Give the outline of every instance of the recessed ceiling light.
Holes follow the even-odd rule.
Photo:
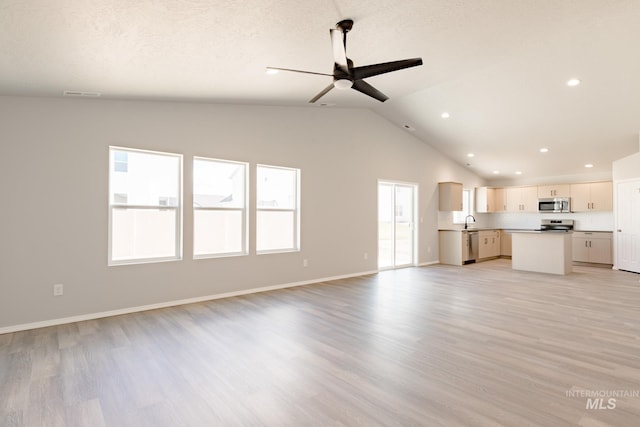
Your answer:
[[[547,148],[540,148],[539,152],[540,151],[542,153],[546,153],[550,150]]]
[[[516,176],[517,175],[521,175],[522,173],[522,171],[515,171]]]
[[[475,156],[475,154],[473,153],[469,153],[468,152],[467,157],[471,158]]]
[[[496,170],[495,171],[494,169],[493,174],[500,174],[500,171]]]
[[[587,168],[591,168],[595,165],[588,163],[590,164],[585,164],[584,167]]]
[[[277,74],[280,71],[272,68],[267,68],[266,73],[266,74],[271,75]]]
[[[566,82],[567,86],[573,87],[577,86],[582,82],[578,79],[574,78],[571,79]]]
[[[447,112],[443,112],[441,115],[442,118],[446,119],[450,118],[450,114]]]

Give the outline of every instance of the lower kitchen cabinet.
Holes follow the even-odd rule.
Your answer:
[[[439,230],[439,261],[441,264],[458,265],[463,265],[467,259],[469,250],[469,238],[468,233],[460,231],[444,230]]]
[[[479,251],[478,258],[481,259],[487,258],[498,257],[501,255],[501,251],[500,230],[480,230],[479,233]]]
[[[573,261],[582,262],[608,264],[612,264],[612,232],[573,232]]]
[[[506,256],[511,257],[512,255],[512,233],[513,232],[509,231],[502,230],[501,235],[500,255],[502,256]]]

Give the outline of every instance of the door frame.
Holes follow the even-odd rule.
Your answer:
[[[417,266],[419,257],[418,251],[419,227],[418,223],[419,189],[419,184],[414,182],[384,179],[378,179],[376,191],[377,203],[378,207],[376,213],[377,218],[379,218],[380,184],[393,185],[393,204],[394,208],[393,221],[393,266],[379,267],[379,219],[377,219],[376,236],[377,247],[376,256],[378,271]],[[413,190],[412,235],[413,233],[412,250],[412,259],[410,263],[400,265],[396,265],[395,258],[396,258],[395,249],[395,208],[396,204],[395,195],[395,186],[400,186],[411,187]]]
[[[621,228],[619,216],[618,199],[618,189],[620,184],[623,184],[635,182],[640,182],[640,177],[635,178],[631,178],[616,180],[613,181],[613,201],[614,217],[613,244],[613,270],[620,270],[619,259],[620,254],[619,253],[620,236],[619,235]],[[622,270],[635,272],[637,271],[623,269]]]

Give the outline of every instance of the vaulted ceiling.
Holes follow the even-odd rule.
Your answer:
[[[278,0],[245,0],[236,2],[216,0],[109,0],[98,2],[86,0],[5,0],[0,3],[0,95],[63,96],[64,91],[100,93],[102,98],[199,101],[203,102],[298,106],[308,108],[369,108],[489,180],[531,180],[610,174],[612,161],[638,151],[640,122],[640,0]],[[390,98],[384,104],[352,90],[332,90],[315,105],[307,102],[331,82],[331,77],[283,72],[271,76],[264,72],[267,66],[333,73],[333,59],[328,30],[345,17],[356,21],[347,41],[347,53],[356,66],[422,56],[425,65],[366,79]],[[571,77],[581,80],[578,86],[570,87],[565,84]]]

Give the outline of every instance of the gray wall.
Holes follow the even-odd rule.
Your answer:
[[[455,180],[471,187],[484,184],[481,179],[369,110],[347,109],[244,106],[184,103],[42,98],[0,97],[1,148],[0,167],[1,221],[0,328],[172,301],[377,270],[377,179],[386,179],[419,183],[419,195],[419,263],[437,261],[437,182]],[[256,162],[302,169],[301,222],[302,252],[255,256],[255,236],[251,227],[249,256],[199,260],[192,260],[191,160],[194,155],[251,162],[253,178]],[[108,211],[108,145],[180,153],[184,154],[184,257],[183,261],[107,267]],[[52,284],[64,283],[65,296],[52,297]],[[309,259],[309,268],[302,267],[303,258]]]

